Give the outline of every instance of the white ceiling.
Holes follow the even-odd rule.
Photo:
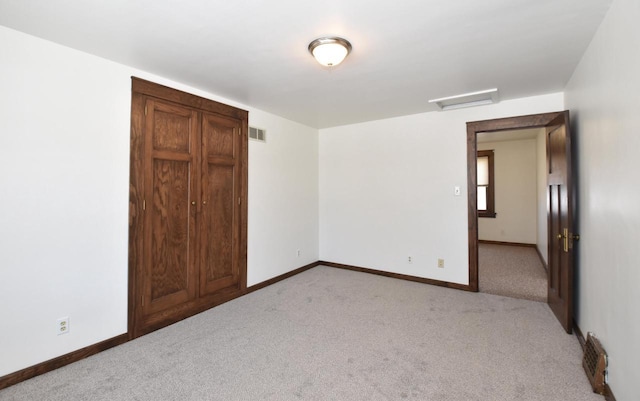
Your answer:
[[[0,24],[5,26],[134,67],[318,128],[327,127],[436,110],[427,100],[497,87],[501,100],[562,91],[613,0],[329,0],[319,1],[291,0],[20,0],[0,0]],[[354,50],[343,63],[332,70],[321,68],[308,53],[307,46],[316,37],[336,34],[350,40]]]

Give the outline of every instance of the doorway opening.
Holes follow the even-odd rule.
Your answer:
[[[479,291],[494,294],[543,302],[547,301],[547,275],[546,271],[547,251],[546,156],[545,128],[528,128],[516,130],[477,133],[478,163],[478,184],[477,188],[478,204],[478,245]]]
[[[573,229],[573,189],[571,157],[571,138],[569,126],[569,111],[556,112],[473,122],[467,122],[468,232],[469,260],[469,288],[474,291],[479,291],[478,185],[477,164],[478,152],[477,133],[488,132],[492,133],[533,128],[543,128],[545,133],[546,155],[545,167],[547,179],[546,187],[547,211],[547,259],[548,271],[547,302],[566,332],[571,333],[573,325],[573,276],[574,272],[573,257],[574,250],[573,243],[578,238]]]

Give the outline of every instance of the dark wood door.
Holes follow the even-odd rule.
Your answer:
[[[246,111],[142,80],[133,77],[132,84],[129,261],[129,336],[133,338],[178,321],[242,295],[246,291],[247,209],[247,165],[248,147],[247,124],[248,115]]]
[[[547,138],[547,155],[548,173],[547,177],[548,231],[548,304],[562,325],[568,333],[572,333],[573,321],[573,291],[574,269],[574,237],[572,217],[573,208],[572,201],[571,140],[569,125],[569,112],[561,113],[545,127]]]
[[[144,315],[150,315],[170,308],[195,298],[197,278],[194,274],[196,266],[195,248],[196,234],[195,210],[191,206],[198,182],[192,179],[197,174],[196,153],[198,138],[198,114],[191,109],[151,99],[146,99],[145,132],[145,149],[144,170],[145,180],[144,199],[143,292],[142,307]]]
[[[240,272],[238,263],[239,255],[239,237],[240,199],[237,185],[240,181],[240,171],[241,127],[239,121],[221,116],[210,114],[204,114],[202,120],[202,214],[201,223],[206,227],[201,230],[200,247],[200,296],[211,294],[225,288],[238,288]]]

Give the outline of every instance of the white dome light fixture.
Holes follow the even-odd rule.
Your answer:
[[[313,40],[308,46],[308,50],[321,65],[329,67],[333,67],[341,63],[351,51],[352,47],[351,43],[345,39],[338,37],[324,37]]]

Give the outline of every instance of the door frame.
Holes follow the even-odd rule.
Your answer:
[[[477,201],[477,134],[480,132],[492,132],[512,130],[532,128],[541,128],[547,125],[560,115],[564,114],[564,111],[520,116],[470,122],[467,122],[467,183],[468,205],[468,236],[469,258],[469,290],[478,292],[479,288],[478,265],[478,224]],[[547,231],[551,228],[547,227]]]

